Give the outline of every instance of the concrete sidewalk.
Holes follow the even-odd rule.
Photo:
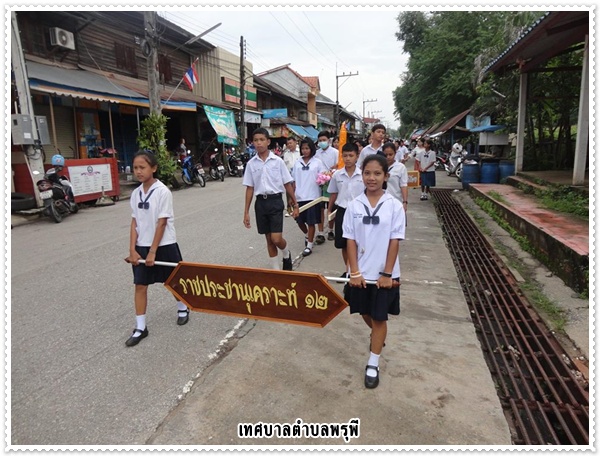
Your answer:
[[[305,423],[347,423],[354,418],[360,418],[360,438],[350,439],[350,445],[511,445],[510,432],[475,333],[474,327],[431,201],[419,202],[420,191],[411,189],[409,196],[407,239],[401,243],[400,253],[402,273],[401,314],[388,322],[388,334],[380,365],[380,385],[374,390],[365,389],[363,381],[369,350],[369,330],[360,317],[345,311],[323,329],[254,320],[248,320],[223,348],[226,353],[196,380],[190,392],[167,418],[148,443],[159,445],[347,445],[342,438],[265,438],[245,439],[238,437],[238,423],[295,423],[299,417]],[[338,276],[342,271],[341,253],[328,241],[301,262],[297,270],[318,272],[326,276]],[[285,231],[296,253],[303,247],[299,232],[291,219],[286,219]]]

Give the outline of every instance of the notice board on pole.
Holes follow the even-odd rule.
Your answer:
[[[120,192],[119,175],[118,176],[117,162],[115,158],[99,158],[89,159],[69,159],[65,161],[65,168],[64,172],[67,176],[72,184],[76,202],[78,203],[97,199],[102,196],[103,190],[105,195],[110,197],[119,196]]]

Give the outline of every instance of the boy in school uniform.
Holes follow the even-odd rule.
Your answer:
[[[317,151],[315,157],[322,161],[328,170],[332,171],[336,169],[339,158],[339,152],[336,148],[332,147],[329,143],[331,136],[328,131],[321,131],[318,135]],[[318,225],[318,231],[315,240],[315,244],[319,245],[325,242],[324,232],[325,212],[325,207],[332,207],[327,203],[321,203],[321,221]],[[328,223],[328,238],[333,241],[333,225]],[[328,196],[326,193],[322,196]]]
[[[334,232],[334,243],[335,247],[342,250],[342,256],[345,267],[342,277],[348,277],[348,268],[347,241],[343,236],[343,232],[342,227],[344,216],[348,203],[358,196],[363,193],[365,188],[360,168],[356,164],[358,159],[359,151],[358,146],[354,143],[347,143],[342,148],[342,158],[344,162],[344,167],[335,171],[329,183],[329,189],[330,197],[329,201],[332,211],[336,210]]]
[[[293,180],[283,160],[269,150],[270,139],[268,131],[263,128],[259,128],[254,131],[252,136],[256,154],[247,164],[242,183],[246,186],[245,203],[243,222],[246,228],[250,229],[250,216],[249,211],[253,196],[256,195],[255,212],[258,233],[265,235],[272,269],[279,269],[278,260],[278,250],[281,250],[283,258],[283,270],[292,270],[292,260],[291,253],[287,246],[287,242],[283,237],[284,204],[282,194],[287,192],[287,200],[293,209],[292,215],[295,219],[299,215],[294,189],[292,184]]]

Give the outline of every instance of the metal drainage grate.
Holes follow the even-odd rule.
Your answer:
[[[446,241],[454,262],[489,368],[497,386],[497,391],[506,414],[510,417],[515,433],[513,440],[515,444],[538,445],[585,445],[589,443],[589,401],[588,384],[535,310],[523,296],[513,276],[459,203],[452,196],[452,190],[433,190],[434,202]]]

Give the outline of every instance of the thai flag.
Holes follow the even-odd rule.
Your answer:
[[[194,66],[192,65],[187,71],[184,76],[184,80],[190,90],[193,90],[193,86],[199,82],[199,78]]]

